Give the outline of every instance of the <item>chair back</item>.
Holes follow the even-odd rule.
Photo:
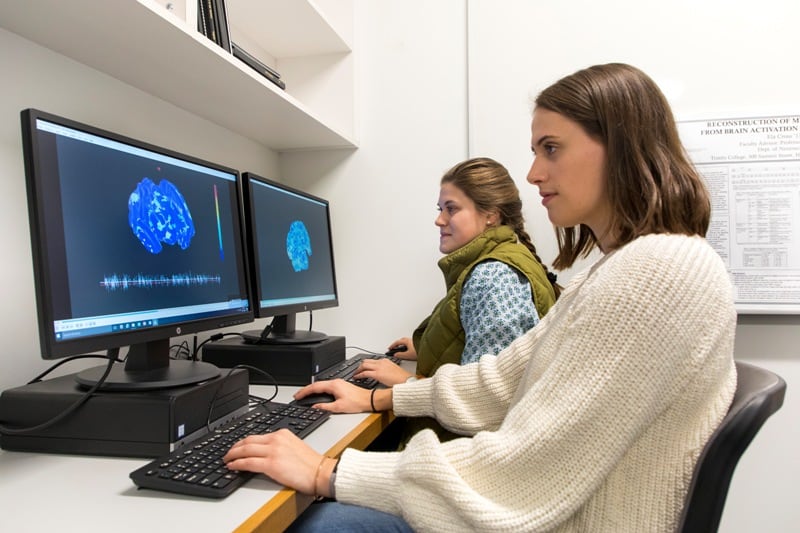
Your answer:
[[[717,531],[733,473],[740,458],[765,421],[782,406],[787,385],[781,377],[765,369],[744,362],[736,362],[738,378],[737,388],[728,413],[705,446],[697,462],[679,525],[678,531],[682,533],[712,533]]]

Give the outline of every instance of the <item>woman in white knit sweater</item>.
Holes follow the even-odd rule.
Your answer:
[[[483,356],[477,364],[442,366],[433,378],[370,393],[341,381],[314,383],[297,393],[330,392],[338,399],[324,407],[337,412],[392,409],[400,416],[431,416],[464,437],[441,444],[429,430],[418,433],[402,452],[381,453],[346,450],[339,460],[323,457],[287,431],[244,439],[226,455],[229,468],[261,472],[299,491],[338,500],[312,505],[294,525],[304,531],[519,531],[663,532],[675,530],[698,454],[727,411],[736,386],[733,350],[735,319],[730,282],[721,260],[704,239],[711,213],[708,193],[680,144],[671,110],[655,83],[639,70],[624,64],[606,64],[583,69],[554,83],[537,97],[532,123],[531,145],[535,158],[528,175],[558,232],[559,254],[553,266],[564,269],[596,247],[604,254],[591,268],[571,280],[557,303],[537,325],[496,356]]]

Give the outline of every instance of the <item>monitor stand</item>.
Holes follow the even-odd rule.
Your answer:
[[[296,329],[296,314],[291,314],[275,316],[272,322],[262,330],[252,330],[243,332],[242,337],[245,342],[253,344],[305,344],[322,342],[329,337],[325,333],[314,331]]]
[[[186,360],[173,360],[169,358],[170,338],[131,345],[125,360],[124,367],[118,363],[114,364],[108,376],[100,383],[99,390],[110,391],[144,391],[177,387],[199,383],[216,378],[220,373],[219,368],[209,363]],[[75,379],[82,387],[91,388],[98,384],[106,370],[106,366],[91,367],[76,374]]]

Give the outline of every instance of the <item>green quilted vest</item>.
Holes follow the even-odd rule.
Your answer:
[[[488,229],[468,244],[441,259],[438,264],[444,275],[447,289],[446,295],[436,306],[431,314],[418,326],[413,335],[413,342],[418,354],[416,374],[431,377],[441,365],[449,363],[460,364],[465,342],[465,334],[460,321],[460,298],[464,282],[475,265],[489,259],[501,261],[523,273],[529,281],[535,306],[540,317],[544,316],[555,302],[555,294],[543,267],[526,247],[517,241],[516,235],[509,226],[501,226]],[[396,419],[400,432],[399,450],[404,448],[410,438],[422,429],[432,429],[443,442],[459,436],[444,429],[431,417]]]
[[[428,377],[432,376],[441,365],[449,363],[459,364],[465,344],[465,333],[460,321],[460,298],[464,282],[475,265],[485,260],[498,260],[514,268],[526,276],[532,288],[532,296],[539,316],[543,317],[555,302],[555,295],[544,268],[526,247],[517,241],[516,235],[509,226],[500,226],[488,229],[468,244],[442,258],[438,264],[444,275],[447,291],[446,295],[436,306],[430,316],[423,321],[413,334],[413,341],[418,355],[417,364],[417,374]]]

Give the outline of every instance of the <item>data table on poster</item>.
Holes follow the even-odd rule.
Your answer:
[[[800,114],[756,117],[685,120],[678,123],[681,138],[692,160],[706,181],[711,194],[712,216],[707,238],[725,262],[733,281],[737,310],[741,313],[800,314]]]

